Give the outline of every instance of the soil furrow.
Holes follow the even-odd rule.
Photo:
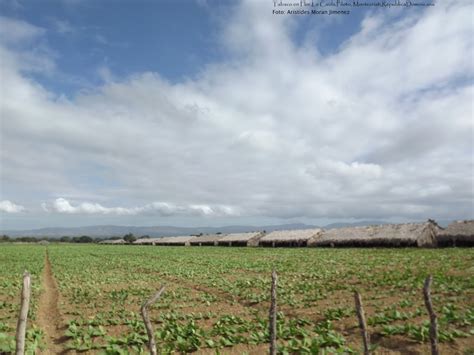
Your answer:
[[[46,251],[45,260],[45,264],[42,277],[42,281],[43,289],[39,301],[37,324],[45,333],[44,337],[45,349],[40,353],[45,354],[58,354],[62,352],[62,348],[61,343],[63,342],[62,333],[63,323],[60,314],[58,305],[59,299],[59,293],[56,282],[53,275],[48,254]]]

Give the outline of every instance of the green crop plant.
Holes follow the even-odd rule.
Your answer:
[[[50,244],[47,248],[52,269],[60,294],[59,311],[67,322],[64,334],[69,339],[64,345],[74,350],[102,354],[147,353],[147,338],[140,312],[142,302],[165,283],[166,291],[149,310],[160,353],[203,352],[253,351],[265,349],[269,340],[268,323],[269,296],[272,268],[276,269],[279,277],[277,291],[279,312],[277,321],[278,351],[282,353],[349,353],[359,351],[360,339],[353,301],[353,292],[355,288],[362,293],[370,333],[388,337],[397,335],[421,344],[428,342],[427,314],[421,294],[421,287],[428,270],[434,277],[432,293],[435,310],[438,314],[440,343],[447,354],[460,343],[459,338],[473,339],[472,328],[474,320],[474,252],[470,249],[384,249],[252,248],[67,245]],[[30,329],[35,326],[46,246],[6,245],[0,254],[0,348],[11,348],[18,312],[18,298],[23,270],[27,268],[33,275],[33,292]],[[39,347],[45,336],[38,331],[29,341]],[[382,352],[386,350],[383,341],[376,340],[373,346]]]

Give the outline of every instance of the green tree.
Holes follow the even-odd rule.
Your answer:
[[[127,233],[129,234],[124,235],[123,240],[124,238],[124,241],[128,243],[132,243],[138,239],[131,233]]]
[[[74,237],[72,240],[73,243],[92,243],[93,241],[93,239],[91,237],[87,236],[82,236],[80,237]]]

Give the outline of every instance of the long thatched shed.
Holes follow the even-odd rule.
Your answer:
[[[218,241],[225,237],[225,234],[212,234],[208,235],[196,236],[189,240],[189,244],[192,246],[216,246],[218,243]]]
[[[258,245],[266,247],[306,247],[309,241],[318,236],[323,230],[319,229],[288,230],[274,231],[264,236],[259,240]]]
[[[157,245],[157,243],[161,238],[140,238],[133,242],[134,245]]]
[[[216,243],[220,246],[258,246],[259,239],[265,234],[262,232],[251,232],[247,233],[235,233],[229,234],[225,236]]]
[[[438,246],[443,247],[453,246],[466,247],[470,247],[474,246],[474,220],[465,220],[463,221],[457,221],[449,224],[447,228],[440,231],[437,237]]]
[[[126,242],[122,239],[115,239],[113,240],[104,240],[100,242],[99,243],[99,244],[116,245],[126,244]]]
[[[324,231],[320,236],[309,243],[309,246],[324,247],[420,247],[432,247],[436,246],[436,236],[440,228],[434,221],[430,220],[424,223],[391,224],[354,227],[337,228]]]
[[[190,246],[189,241],[193,238],[195,238],[192,236],[177,236],[173,237],[170,237],[162,238],[158,241],[157,241],[156,245],[165,246]]]

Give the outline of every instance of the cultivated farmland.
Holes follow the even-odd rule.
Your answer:
[[[280,353],[361,353],[362,345],[353,303],[353,290],[358,290],[362,295],[375,353],[401,353],[422,354],[429,353],[429,329],[421,291],[424,278],[431,273],[435,279],[432,288],[433,301],[439,320],[440,349],[442,354],[471,354],[474,350],[474,250],[461,248],[443,249],[272,249],[260,248],[113,246],[93,245],[51,245],[47,246],[33,245],[1,245],[0,261],[0,352],[11,350],[17,314],[22,272],[27,268],[33,275],[33,307],[30,315],[28,343],[31,352],[43,345],[43,353],[78,352],[117,354],[146,353],[146,335],[139,309],[144,300],[164,283],[166,290],[162,297],[150,310],[160,353],[196,352],[201,353],[261,354],[268,351],[268,314],[272,268],[278,272],[278,348]]]

